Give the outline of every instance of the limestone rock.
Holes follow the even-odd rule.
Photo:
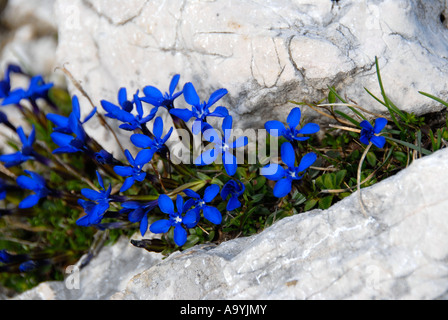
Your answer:
[[[448,187],[448,149],[444,149],[417,161],[394,176],[362,190],[362,196],[370,217],[365,218],[360,209],[357,192],[325,210],[315,210],[282,219],[258,234],[225,242],[217,246],[205,244],[174,254],[163,260],[159,256],[143,251],[130,253],[130,244],[122,242],[111,248],[107,248],[82,271],[81,282],[83,289],[74,295],[68,290],[61,290],[63,283],[45,283],[17,298],[22,299],[46,298],[63,299],[70,297],[89,299],[218,299],[440,299],[448,299],[448,199],[446,191]]]
[[[84,268],[80,268],[79,265],[66,267],[65,281],[54,281],[41,283],[36,287],[17,296],[13,299],[20,300],[97,300],[108,299],[118,291],[123,290],[130,279],[135,275],[143,271],[161,261],[161,254],[151,253],[135,247],[131,245],[128,238],[122,237],[114,245],[104,247]],[[85,261],[81,258],[80,262]]]
[[[447,187],[448,149],[419,160],[395,176],[361,191],[370,216],[366,219],[361,212],[356,193],[344,199],[325,211],[315,210],[283,219],[259,234],[227,242],[215,248],[194,248],[186,252],[175,254],[164,261],[134,277],[125,290],[113,296],[114,299],[340,299],[428,299],[447,298],[448,286],[448,237],[448,198],[445,191]]]
[[[115,101],[119,87],[125,86],[132,92],[147,85],[154,85],[166,91],[172,75],[181,73],[181,83],[193,81],[205,101],[213,90],[223,87],[230,91],[224,102],[238,120],[239,127],[261,127],[266,119],[281,119],[293,106],[288,100],[318,101],[326,96],[328,86],[334,86],[344,95],[371,111],[385,113],[385,109],[365,92],[364,86],[380,97],[373,60],[378,56],[385,86],[390,98],[403,110],[420,114],[439,109],[440,105],[418,94],[419,90],[431,93],[444,99],[448,98],[447,70],[448,34],[441,17],[446,7],[444,0],[420,1],[416,0],[342,1],[336,3],[326,0],[233,1],[229,0],[205,1],[191,0],[158,2],[141,0],[126,1],[110,0],[57,0],[55,8],[59,32],[58,61],[69,69],[96,103],[103,99]],[[305,110],[309,117],[319,116],[314,112]]]

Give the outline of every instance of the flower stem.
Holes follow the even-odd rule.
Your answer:
[[[358,198],[362,213],[366,218],[368,217],[366,209],[362,199],[361,192],[361,171],[362,165],[367,154],[369,150],[372,145],[371,141],[364,151],[360,160],[357,173],[357,182]]]

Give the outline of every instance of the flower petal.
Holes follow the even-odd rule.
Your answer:
[[[182,191],[187,195],[185,196],[187,196],[191,198],[198,199],[200,199],[201,198],[199,194],[190,189],[186,189]]]
[[[161,211],[165,213],[170,214],[174,213],[174,205],[172,200],[171,199],[171,198],[164,194],[161,194],[158,199],[158,204]]]
[[[202,153],[199,157],[196,158],[194,163],[199,166],[208,165],[213,163],[216,159],[218,155],[218,153],[216,149],[214,148],[210,148]]]
[[[229,115],[228,109],[227,108],[222,106],[219,106],[215,108],[214,111],[209,114],[209,116],[220,117],[225,117]]]
[[[281,157],[283,162],[289,167],[294,167],[295,165],[295,153],[291,143],[287,142],[284,142],[281,147]]]
[[[171,110],[170,109],[170,114],[171,114],[181,119],[186,122],[190,120],[193,115],[191,110],[187,109],[182,109],[176,108]]]
[[[245,135],[244,137],[239,137],[233,142],[232,147],[233,148],[237,148],[246,146],[248,143],[248,139]]]
[[[185,100],[188,104],[196,106],[200,104],[200,100],[198,95],[192,83],[190,82],[189,82],[184,85],[183,90]]]
[[[207,206],[203,208],[203,210],[204,218],[214,224],[220,224],[222,221],[222,216],[220,212],[217,208],[211,206]]]
[[[301,172],[305,170],[309,167],[316,161],[317,157],[317,156],[315,153],[311,152],[303,156],[298,167],[298,172]]]
[[[135,164],[138,166],[142,166],[149,162],[152,158],[154,154],[154,151],[150,149],[142,149],[137,155],[135,160]]]
[[[320,126],[318,124],[312,123],[306,123],[298,132],[298,133],[303,134],[313,134],[319,131],[320,130]]]
[[[189,210],[185,215],[182,220],[182,223],[188,228],[192,228],[196,226],[198,222],[198,219],[197,210]]]
[[[270,120],[265,123],[265,128],[269,133],[270,135],[275,136],[281,136],[286,129],[285,128],[284,124],[277,120]]]
[[[120,189],[120,192],[124,192],[131,188],[135,181],[134,177],[133,176],[129,176],[131,177],[126,178],[123,184]]]
[[[209,107],[213,105],[215,103],[225,95],[229,92],[225,89],[221,88],[212,93],[207,103],[208,108]]]
[[[366,120],[363,120],[360,124],[361,127],[368,130],[373,130],[373,128],[370,122]]]
[[[239,201],[237,197],[232,196],[229,200],[227,204],[226,209],[227,211],[231,211],[236,209],[240,207],[241,206],[241,202]]]
[[[300,123],[301,117],[301,111],[299,107],[294,107],[290,112],[287,118],[287,122],[290,128],[295,128]]]
[[[284,168],[278,164],[269,164],[264,167],[260,169],[260,174],[264,176],[268,179],[270,180],[277,181],[282,178],[284,177],[286,172]]]
[[[380,117],[381,118],[377,118],[375,121],[373,132],[376,134],[380,133],[384,128],[387,124],[387,119]]]
[[[140,229],[139,227],[141,235],[142,236],[144,236],[148,228],[148,219],[146,213],[142,218],[140,222]]]
[[[290,179],[286,178],[280,180],[275,184],[273,192],[274,196],[281,198],[287,195],[291,190],[292,182]]]
[[[157,117],[154,122],[153,131],[154,136],[158,139],[160,139],[163,133],[163,121],[161,117]]]
[[[178,84],[180,77],[180,76],[181,75],[177,74],[175,75],[174,75],[170,83],[169,88],[169,92],[170,96],[172,96]]]
[[[187,239],[187,233],[185,229],[180,225],[177,225],[174,229],[174,233],[173,235],[174,241],[176,244],[176,245],[180,246],[184,245]]]
[[[153,142],[153,140],[147,136],[143,134],[132,134],[130,138],[131,142],[136,146],[140,148],[146,148],[151,146]]]
[[[38,203],[40,199],[40,198],[37,194],[33,194],[28,196],[19,203],[19,208],[23,209],[32,207]]]
[[[385,137],[381,136],[372,136],[371,140],[370,140],[375,146],[379,148],[383,148],[386,142],[386,141]]]
[[[163,220],[159,220],[151,224],[149,230],[153,233],[166,233],[170,229],[171,225],[170,221],[165,219],[161,219]]]
[[[220,189],[219,185],[215,184],[212,184],[205,189],[204,194],[203,200],[207,203],[212,201],[217,195],[219,193]]]
[[[133,170],[132,167],[126,166],[115,166],[113,169],[115,173],[123,177],[131,176],[133,174]]]

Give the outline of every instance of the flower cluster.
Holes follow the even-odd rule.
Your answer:
[[[51,97],[54,84],[45,82],[42,76],[26,75],[19,66],[9,65],[0,84],[1,106],[13,105],[32,123],[31,128],[14,126],[0,110],[0,123],[13,131],[18,138],[17,151],[0,155],[3,170],[0,176],[0,200],[10,205],[2,214],[15,214],[11,207],[15,202],[18,211],[33,208],[53,200],[61,201],[69,208],[77,208],[80,213],[74,221],[77,226],[95,228],[99,230],[123,228],[138,224],[142,237],[149,232],[163,235],[166,243],[179,247],[186,245],[190,236],[204,233],[211,234],[225,222],[233,221],[233,214],[244,215],[248,205],[247,189],[252,190],[254,176],[244,175],[238,170],[241,165],[235,154],[250,144],[247,136],[234,137],[234,119],[226,107],[216,104],[229,92],[225,89],[217,89],[206,100],[201,100],[193,84],[187,81],[178,91],[180,76],[174,74],[166,93],[153,86],[147,86],[129,95],[127,88],[119,88],[116,101],[100,100],[104,116],[99,123],[116,122],[119,129],[129,132],[129,142],[125,149],[117,137],[116,143],[121,147],[122,154],[115,154],[101,145],[85,126],[103,116],[94,105],[83,117],[80,101],[76,95],[70,98],[71,110],[67,112],[60,109]],[[301,144],[321,129],[314,123],[302,124],[301,110],[294,107],[286,118],[287,125],[277,120],[266,121],[265,128],[272,136],[287,140],[281,144],[281,163],[270,163],[259,168],[261,176],[276,182],[272,192],[279,202],[301,184],[307,171],[319,157],[312,151],[303,155]],[[176,131],[187,128],[193,140],[199,136],[201,152],[192,166],[174,163],[171,159],[169,144],[176,140]],[[361,143],[371,143],[381,148],[384,144],[384,138],[378,135],[387,123],[380,117],[373,128],[367,121],[361,123]],[[43,263],[36,259],[0,251],[1,262],[5,264],[20,262],[20,271],[31,271]],[[11,80],[14,75],[30,78],[28,88],[13,88]],[[185,103],[179,103],[181,96]],[[67,186],[60,182],[67,180]]]

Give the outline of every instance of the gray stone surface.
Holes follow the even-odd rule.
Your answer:
[[[230,92],[224,100],[240,127],[261,127],[266,119],[280,118],[294,106],[288,100],[318,101],[326,96],[328,86],[334,86],[344,95],[371,111],[383,112],[387,111],[364,91],[365,87],[380,96],[373,60],[378,56],[386,89],[393,101],[404,110],[421,114],[442,107],[417,93],[419,89],[447,99],[448,95],[447,75],[448,32],[439,15],[447,8],[444,0],[410,1],[393,0],[363,1],[345,0],[335,4],[328,0],[306,0],[242,1],[220,0],[215,1],[181,0],[156,1],[80,0],[69,1],[57,0],[55,8],[59,33],[58,62],[69,69],[97,104],[102,99],[115,100],[119,87],[126,86],[132,92],[147,85],[155,85],[166,91],[172,75],[181,73],[181,83],[193,81],[205,101],[216,88],[226,87]],[[309,118],[319,115],[305,108]]]
[[[115,299],[356,299],[446,299],[448,290],[448,171],[448,149],[443,149],[435,154],[416,161],[407,168],[394,176],[361,191],[369,216],[365,218],[360,209],[357,194],[353,194],[326,210],[315,210],[280,220],[259,234],[250,237],[234,239],[216,246],[208,245],[197,246],[183,252],[175,253],[161,261],[159,256],[142,251],[130,253],[130,244],[121,241],[115,248],[107,248],[85,269],[87,281],[77,297],[88,299],[108,298]],[[67,290],[61,290],[62,283],[45,283],[21,296],[17,299],[64,299],[68,297]]]

